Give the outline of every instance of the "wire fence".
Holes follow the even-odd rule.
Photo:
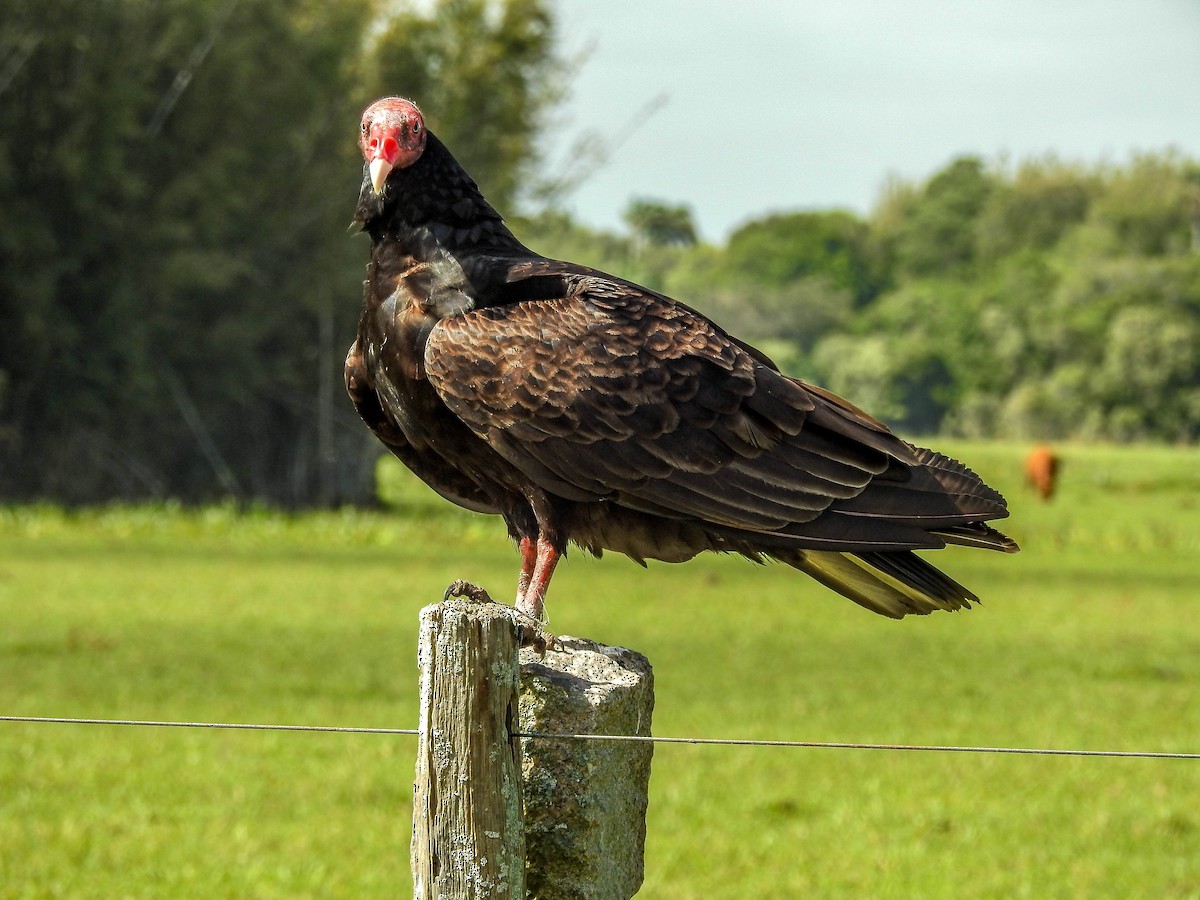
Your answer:
[[[596,741],[814,749],[1031,755],[1036,756],[1097,757],[1149,759],[1177,759],[1200,760],[1200,752],[1138,751],[944,745],[921,745],[886,743],[807,741],[589,734],[562,734],[535,732],[513,732],[513,737],[537,740],[589,740]],[[420,730],[395,728],[248,723],[233,723],[25,716],[0,716],[0,722],[72,725],[90,725],[266,731],[317,732],[394,735],[418,735]]]

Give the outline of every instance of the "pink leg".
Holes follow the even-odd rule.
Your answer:
[[[518,609],[535,619],[541,620],[543,616],[544,602],[550,581],[561,554],[544,537],[539,537],[536,544],[535,562],[524,591],[520,594],[516,605]],[[522,542],[523,565],[522,580],[524,583],[526,558],[525,549],[525,538]]]
[[[529,588],[537,560],[537,551],[534,539],[522,536],[519,540],[519,549],[521,554],[522,564],[518,582],[518,587],[515,605],[518,608],[522,608],[526,594]]]

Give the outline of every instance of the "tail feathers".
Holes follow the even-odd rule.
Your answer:
[[[826,586],[875,613],[898,619],[910,614],[926,615],[936,610],[957,610],[981,601],[976,595],[910,551],[853,553],[809,550],[777,555],[778,559],[804,572]]]
[[[971,523],[943,529],[931,529],[931,533],[941,538],[948,544],[994,550],[1010,553],[1018,552],[1020,548],[1016,541],[999,531],[983,523]]]
[[[971,470],[957,461],[927,449],[913,448],[918,461],[912,467],[901,467],[876,479],[854,497],[835,500],[829,509],[875,521],[882,520],[906,522],[933,530],[953,528],[961,524],[1003,518],[1009,513],[1003,496],[986,484]]]
[[[1002,517],[1007,515],[1007,502],[1001,494],[987,484],[971,469],[959,461],[927,448],[915,448],[919,464],[932,474],[946,491],[963,499],[969,498],[977,504],[995,507],[994,513],[988,517]]]

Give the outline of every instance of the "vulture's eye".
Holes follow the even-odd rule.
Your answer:
[[[415,135],[420,133],[421,129],[421,122],[415,122],[412,126],[412,134]]]
[[[368,126],[365,120],[361,122],[360,126],[362,134],[366,134],[368,130]]]

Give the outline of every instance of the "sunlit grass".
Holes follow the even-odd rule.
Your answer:
[[[1015,515],[1005,526],[1025,547],[1017,556],[950,550],[934,558],[985,598],[980,610],[894,622],[870,615],[785,568],[710,557],[680,567],[574,556],[559,570],[551,596],[552,630],[638,648],[655,664],[657,696],[654,731],[660,735],[1138,750],[1200,751],[1200,632],[1195,589],[1200,570],[1200,454],[1172,448],[1065,447],[1061,494],[1048,506],[1020,485],[1021,446],[940,444],[1008,493]],[[415,720],[416,612],[457,576],[479,581],[504,600],[515,585],[516,557],[498,521],[455,511],[389,471],[396,512],[287,515],[262,510],[149,508],[0,510],[0,714],[411,727]],[[1200,764],[1193,762],[659,745],[654,754],[645,897],[1200,897]],[[413,737],[0,724],[0,897],[384,897],[409,893],[407,849]]]

